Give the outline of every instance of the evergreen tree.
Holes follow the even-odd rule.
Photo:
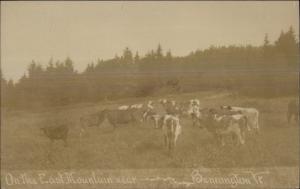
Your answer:
[[[286,57],[286,59],[290,62],[297,62],[297,60],[299,57],[299,47],[298,47],[295,35],[294,29],[291,26],[289,30],[289,31],[284,33],[283,30],[281,33],[278,39],[276,40],[275,45],[278,52],[279,53]]]
[[[138,52],[136,52],[134,59],[134,63],[138,63],[140,59]]]
[[[171,60],[172,59],[172,55],[171,50],[168,50],[166,54],[166,58],[167,60]]]
[[[268,34],[265,34],[264,42],[263,46],[263,50],[262,54],[263,52],[263,56],[266,62],[267,61],[271,61],[272,58],[272,54],[271,50],[272,46],[270,44],[269,37],[268,39]]]
[[[123,57],[123,62],[127,64],[130,63],[134,62],[133,61],[133,58],[132,53],[128,47],[127,46],[123,52],[123,55],[122,59]]]
[[[163,56],[162,48],[160,44],[159,44],[156,51],[156,58],[160,60]]]

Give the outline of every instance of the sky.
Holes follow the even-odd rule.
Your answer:
[[[68,56],[73,60],[75,69],[81,72],[87,64],[98,59],[106,59],[113,58],[116,54],[121,55],[126,46],[134,52],[138,51],[141,56],[152,49],[156,49],[160,43],[165,53],[169,48],[174,56],[184,56],[198,49],[205,49],[212,45],[262,45],[266,32],[272,42],[277,39],[281,31],[287,31],[291,25],[299,36],[299,1],[293,1],[284,2],[280,1],[251,1],[244,2],[238,1],[232,2],[228,1],[222,2],[213,1],[201,2],[192,1],[188,2],[178,1],[169,2],[165,1],[157,2],[140,2],[136,1],[130,2],[119,1],[115,2],[78,1],[70,2],[63,1],[59,2],[50,1],[38,2],[1,2],[1,69],[4,77],[17,81],[25,72],[32,59],[43,65],[47,65],[51,57],[55,60],[65,60]]]

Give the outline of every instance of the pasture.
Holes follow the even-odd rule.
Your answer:
[[[113,132],[111,125],[106,121],[99,127],[89,127],[80,142],[79,137],[80,125],[79,120],[80,116],[96,112],[106,108],[115,108],[120,105],[142,102],[144,103],[148,100],[156,100],[162,97],[135,98],[91,104],[82,104],[32,112],[8,112],[2,111],[1,124],[1,165],[3,170],[73,169],[124,169],[157,168],[224,167],[258,167],[281,166],[299,166],[299,130],[298,123],[293,122],[288,124],[286,118],[287,104],[290,99],[296,97],[264,98],[254,98],[238,97],[222,92],[209,92],[189,93],[171,96],[162,96],[179,101],[188,100],[192,98],[199,98],[203,107],[217,107],[221,105],[231,105],[257,108],[260,112],[259,123],[262,131],[259,136],[252,133],[247,133],[245,146],[230,144],[224,147],[218,146],[211,134],[204,129],[193,127],[191,119],[181,119],[182,133],[179,137],[174,154],[169,156],[164,146],[162,133],[160,129],[154,129],[152,122],[122,125]],[[67,147],[64,146],[62,141],[55,141],[51,155],[52,163],[47,162],[47,153],[50,147],[50,140],[38,129],[44,125],[57,123],[58,122],[66,122],[70,128]]]

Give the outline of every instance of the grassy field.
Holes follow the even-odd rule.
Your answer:
[[[265,99],[240,97],[236,98],[223,92],[213,92],[191,93],[164,97],[181,101],[196,97],[200,99],[203,107],[216,107],[220,105],[232,105],[257,108],[260,112],[259,123],[261,127],[261,134],[257,136],[247,132],[246,144],[242,146],[228,145],[224,147],[218,146],[212,136],[204,129],[193,127],[190,119],[182,119],[183,132],[179,139],[173,156],[168,156],[167,152],[163,145],[163,139],[161,130],[153,128],[152,123],[123,125],[112,133],[112,126],[105,122],[99,128],[95,127],[89,128],[80,143],[79,136],[79,119],[81,115],[92,113],[107,108],[112,108],[122,104],[128,104],[136,102],[144,102],[148,99],[157,99],[153,98],[135,98],[95,104],[82,104],[33,112],[2,112],[1,137],[1,167],[6,170],[17,169],[108,169],[131,168],[135,169],[142,168],[178,168],[201,167],[257,167],[280,166],[299,166],[299,130],[298,123],[288,124],[286,120],[287,103],[292,97]],[[50,147],[50,141],[42,133],[39,128],[46,124],[51,124],[55,120],[66,121],[70,127],[68,142],[69,146],[65,148],[62,141],[56,141],[53,147],[53,152],[51,156],[54,161],[52,164],[47,162],[46,155]]]

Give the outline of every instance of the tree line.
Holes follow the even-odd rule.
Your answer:
[[[295,93],[297,89],[297,74],[293,76],[292,72],[299,69],[299,42],[296,38],[294,30],[291,26],[286,32],[282,31],[277,40],[270,43],[267,33],[260,46],[247,45],[213,46],[207,49],[193,51],[189,55],[180,57],[173,55],[169,49],[165,53],[161,45],[142,56],[137,52],[133,53],[127,46],[121,56],[116,55],[114,58],[106,60],[99,59],[95,62],[89,63],[84,71],[80,73],[74,69],[73,62],[69,57],[62,61],[55,61],[51,58],[45,67],[35,61],[31,62],[26,73],[15,83],[11,80],[6,80],[1,73],[1,106],[8,108],[23,108],[64,105],[82,102],[95,102],[103,100],[112,100],[127,97],[132,97],[196,91],[202,90],[219,89],[237,90],[246,94],[259,95],[265,95],[266,91],[270,95],[286,95]],[[273,88],[269,89],[271,84]]]

